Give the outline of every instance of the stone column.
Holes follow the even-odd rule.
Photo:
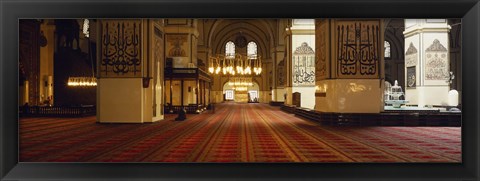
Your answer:
[[[406,85],[401,85],[405,90],[405,99],[409,101],[409,104],[416,105],[423,107],[427,105],[447,105],[448,101],[449,81],[450,62],[448,33],[450,29],[446,19],[405,19],[405,29],[404,33],[405,37],[405,75]]]
[[[163,19],[153,19],[151,24],[149,26],[150,31],[154,33],[149,34],[150,38],[150,42],[151,46],[149,47],[154,48],[150,52],[152,64],[151,68],[153,73],[152,76],[152,81],[153,85],[151,86],[152,90],[153,102],[152,101],[153,107],[153,121],[164,120],[165,93],[166,89],[165,88],[164,72],[165,68],[164,67],[165,63],[164,42],[164,32],[163,28],[164,24]]]
[[[315,25],[313,19],[295,19],[292,21],[291,34],[291,50],[290,48],[291,66],[290,70],[291,72],[292,94],[296,92],[300,93],[301,97],[299,106],[312,109],[315,107],[315,100],[313,99],[315,92],[315,55],[314,51],[315,47]],[[295,102],[292,98],[292,104],[295,104]]]
[[[274,60],[273,63],[274,68],[273,71],[274,71],[273,76],[272,97],[272,101],[275,102],[284,102],[285,100],[284,96],[285,92],[285,77],[286,79],[285,72],[285,47],[283,46],[277,46],[272,52]]]
[[[97,38],[98,42],[97,51],[98,68],[97,73],[97,121],[101,123],[141,123],[154,121],[153,116],[153,85],[152,81],[153,73],[152,68],[154,56],[150,53],[154,50],[153,42],[150,35],[152,35],[152,20],[131,19],[127,20],[99,20],[98,33]],[[158,96],[163,95],[163,93],[159,93]],[[163,62],[164,60],[157,60]]]
[[[39,100],[42,102],[50,98],[50,103],[54,104],[53,103],[53,76],[54,70],[53,72],[54,63],[53,65],[54,60],[55,42],[55,24],[51,21],[47,21],[41,24],[40,27],[41,32],[40,36],[46,41],[45,44],[40,46],[40,86],[41,88],[39,89],[42,100]]]
[[[285,93],[286,95],[284,104],[288,105],[292,105],[292,58],[291,54],[292,48],[292,37],[291,26],[291,22],[287,23],[289,24],[286,29],[285,40],[286,50],[285,55],[286,53],[285,60],[285,70],[286,74]]]
[[[383,70],[384,62],[383,56],[384,36],[383,19],[364,19],[366,20],[354,19],[350,20],[344,19],[317,19],[316,22],[315,38],[316,42],[316,90],[315,94],[316,106],[316,110],[322,112],[347,113],[378,113],[384,110],[383,91],[384,83],[384,74]]]

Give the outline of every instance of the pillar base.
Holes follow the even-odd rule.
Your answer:
[[[322,112],[341,113],[380,113],[384,108],[383,92],[384,88],[384,84],[378,79],[332,79],[330,80],[325,80],[317,81],[318,90],[315,94],[316,105],[315,110]]]
[[[97,121],[101,123],[144,123],[143,100],[144,95],[142,85],[142,78],[119,79],[121,78],[104,78],[100,79],[97,79],[98,83],[98,98],[97,111]]]
[[[285,100],[286,90],[283,88],[277,88],[272,90],[272,101],[275,102],[284,102]]]
[[[285,102],[286,105],[292,105],[292,101],[293,91],[292,87],[286,87],[285,90],[286,94],[286,98],[284,102]]]
[[[450,89],[449,86],[429,86],[427,87],[417,87],[414,89],[407,89],[405,95],[405,99],[409,101],[409,104],[414,105],[418,105],[418,107],[424,107],[427,105],[440,105],[447,106],[448,104],[448,93]]]

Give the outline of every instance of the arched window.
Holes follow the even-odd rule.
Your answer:
[[[248,43],[247,48],[247,56],[252,59],[258,58],[257,57],[257,44],[254,42],[252,41]]]
[[[89,36],[89,21],[88,19],[84,19],[83,26],[83,34],[86,35],[84,36],[88,38]]]
[[[386,58],[390,58],[391,56],[391,47],[389,42],[387,41],[385,41],[384,44],[385,51],[384,52],[384,57]]]
[[[231,41],[230,41],[226,43],[225,48],[226,48],[225,52],[225,56],[229,58],[231,58],[235,57],[235,44]]]

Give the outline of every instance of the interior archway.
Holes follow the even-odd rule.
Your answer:
[[[236,86],[228,83],[230,81],[226,81],[223,85],[222,94],[223,92],[223,100],[226,101],[231,101],[243,103],[248,102],[259,102],[260,96],[260,89],[259,85],[257,81],[253,80],[251,86]],[[243,87],[247,88],[243,90]]]

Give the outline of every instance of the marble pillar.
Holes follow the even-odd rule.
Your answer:
[[[300,107],[314,109],[315,105],[315,101],[314,97],[315,91],[315,26],[313,19],[292,19],[291,34],[291,47],[290,51],[291,59],[291,73],[292,85],[291,92],[292,94],[296,92],[300,93]],[[295,102],[293,99],[291,103]]]
[[[423,107],[430,105],[448,105],[448,91],[450,90],[448,81],[450,68],[449,42],[448,33],[451,27],[447,23],[447,19],[405,19],[405,29],[404,33],[405,37],[405,85],[401,86],[405,89],[405,99],[409,101],[409,104],[416,105]]]
[[[382,19],[317,19],[315,28],[316,54],[316,65],[315,110],[322,112],[345,113],[378,113],[384,110],[383,94],[384,84],[384,78],[383,65],[384,67],[383,50],[384,32]]]

